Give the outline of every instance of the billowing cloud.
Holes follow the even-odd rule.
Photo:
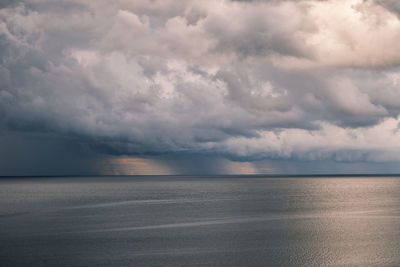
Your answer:
[[[399,6],[396,1],[384,0],[231,1],[225,0],[188,1],[157,0],[125,1],[67,1],[28,0],[2,2],[0,12],[0,126],[3,132],[14,131],[27,134],[31,132],[75,137],[99,152],[107,154],[144,156],[165,154],[218,155],[238,160],[285,159],[307,160],[332,159],[339,161],[399,161],[400,150],[398,129],[400,108],[400,31]]]

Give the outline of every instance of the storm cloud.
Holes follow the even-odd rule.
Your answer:
[[[28,0],[24,1],[3,1],[0,6],[0,125],[4,135],[15,132],[22,136],[33,133],[72,138],[100,154],[146,156],[171,154],[178,155],[208,155],[243,161],[272,159],[317,160],[333,160],[341,162],[391,162],[400,160],[400,20],[399,3],[390,0],[226,1],[211,0],[201,1],[150,0],[130,1],[96,1],[74,0],[69,1]]]

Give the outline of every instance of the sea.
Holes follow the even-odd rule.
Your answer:
[[[262,266],[400,266],[400,177],[349,176],[307,177],[216,176],[100,176],[96,177],[0,177],[0,266]]]

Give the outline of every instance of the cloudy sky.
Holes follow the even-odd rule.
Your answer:
[[[396,0],[270,0],[239,1],[219,0],[116,0],[36,0],[16,1],[0,0],[0,175],[140,174],[287,173],[400,173],[400,2]]]

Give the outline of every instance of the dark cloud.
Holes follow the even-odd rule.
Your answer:
[[[383,6],[389,10],[394,13],[398,16],[400,16],[400,3],[398,1],[394,0],[375,0],[376,2],[377,3]]]
[[[105,157],[92,151],[86,143],[71,137],[62,137],[57,135],[29,132],[2,132],[0,136],[0,169],[0,176],[31,175],[94,175],[99,173],[96,167],[96,162]]]
[[[0,8],[6,8],[6,7],[18,5],[19,2],[23,2],[22,1],[12,0],[4,0],[0,1]]]

